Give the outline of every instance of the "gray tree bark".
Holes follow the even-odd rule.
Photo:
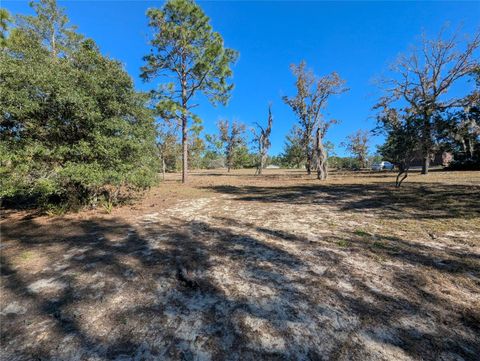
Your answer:
[[[316,136],[316,154],[317,162],[316,166],[317,170],[317,179],[322,180],[326,180],[328,176],[328,169],[327,156],[326,151],[323,145],[321,137],[320,129],[317,129]]]

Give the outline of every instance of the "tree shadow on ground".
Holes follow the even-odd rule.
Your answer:
[[[284,322],[284,318],[274,321],[273,314],[250,302],[247,294],[226,295],[219,285],[212,283],[208,275],[213,256],[240,261],[247,275],[263,274],[264,278],[275,277],[277,284],[288,284],[281,274],[267,273],[276,268],[301,268],[301,261],[285,252],[246,235],[238,234],[200,222],[182,223],[167,225],[145,224],[146,232],[142,236],[129,224],[113,221],[106,223],[83,221],[65,225],[60,236],[55,224],[41,226],[33,220],[24,220],[20,225],[3,227],[3,237],[9,240],[4,248],[15,247],[32,252],[46,250],[52,266],[33,275],[20,270],[15,264],[15,255],[8,252],[2,252],[2,283],[10,296],[9,302],[24,304],[28,311],[21,323],[22,316],[14,313],[6,315],[2,324],[2,343],[11,346],[6,349],[9,355],[27,359],[74,358],[74,354],[111,360],[122,356],[132,357],[142,352],[155,356],[176,359],[188,359],[196,353],[190,349],[192,340],[183,338],[177,327],[168,327],[169,322],[181,323],[183,316],[195,313],[209,321],[197,328],[198,337],[206,338],[211,343],[209,352],[223,359],[231,348],[245,354],[248,358],[275,358],[281,354],[274,350],[250,350],[244,335],[233,327],[229,316],[235,312],[260,318],[269,317],[270,322]],[[147,305],[137,304],[118,305],[108,318],[107,335],[96,334],[94,324],[86,322],[83,307],[93,302],[103,309],[102,303],[124,292],[126,298],[135,293],[145,293],[140,297],[151,300]],[[28,342],[34,323],[48,323],[50,335],[41,342],[32,343]],[[60,290],[43,293],[33,287],[40,279],[61,285]],[[72,344],[71,354],[53,347],[69,339]],[[158,235],[162,237],[162,249],[152,248]],[[159,291],[157,283],[163,281],[172,287]],[[204,240],[212,237],[216,240],[214,247]],[[284,310],[284,315],[293,313],[294,305]],[[144,340],[146,335],[150,335],[150,345],[146,348]],[[267,263],[272,266],[267,270],[256,263]],[[96,287],[100,282],[104,284],[100,293]],[[94,277],[101,273],[101,281]],[[128,257],[131,263],[125,262]]]
[[[383,183],[372,183],[368,184],[322,184],[268,187],[262,186],[209,186],[203,188],[223,194],[227,194],[235,196],[237,200],[258,202],[318,205],[331,205],[343,211],[356,211],[360,212],[371,211],[375,212],[379,217],[399,219],[414,218],[431,219],[454,218],[468,218],[480,216],[480,202],[478,198],[480,191],[480,185],[448,185],[435,183],[407,184],[399,188]]]
[[[370,254],[392,260],[397,260],[412,266],[430,268],[443,272],[452,273],[466,273],[480,278],[480,254],[447,247],[440,249],[431,245],[418,242],[413,242],[394,236],[388,236],[355,231],[348,231],[346,236],[334,236],[328,235],[325,241],[328,243],[335,243],[344,242],[349,251],[362,254]],[[240,227],[253,229],[257,232],[286,241],[310,245],[316,244],[315,242],[305,236],[288,232],[284,230],[276,230],[269,228],[257,226],[251,222],[247,222],[227,217],[213,217],[217,220],[227,225],[234,225]]]
[[[304,249],[313,248],[322,250],[318,254],[320,260],[328,260],[330,265],[335,265],[334,269],[329,270],[319,278],[312,278],[308,285],[312,289],[318,290],[324,299],[332,298],[340,305],[342,310],[358,316],[365,328],[359,333],[380,345],[387,344],[401,349],[416,359],[426,360],[460,356],[466,360],[474,360],[480,352],[480,311],[475,304],[470,307],[456,307],[449,298],[440,296],[429,291],[426,275],[433,275],[438,279],[448,279],[453,287],[459,287],[458,280],[480,279],[480,254],[447,247],[441,248],[410,241],[397,237],[351,232],[343,236],[330,236],[313,240],[307,237],[282,230],[277,230],[256,226],[252,223],[226,217],[216,217],[220,222],[238,227],[253,228],[258,232],[277,239],[298,244]],[[393,275],[392,285],[398,293],[394,295],[383,292],[371,284],[368,279],[356,275],[349,264],[342,262],[337,253],[338,248],[345,252],[347,260],[359,255],[386,263],[397,263]],[[351,340],[349,359],[370,359],[364,347]],[[353,286],[354,292],[342,292],[333,281],[348,280]],[[480,283],[466,281],[474,293],[478,292]],[[418,319],[410,323],[405,322],[408,318]]]
[[[422,248],[400,239],[384,239],[385,247],[378,247],[352,234],[347,252],[377,254],[414,265],[395,277],[396,287],[405,291],[405,296],[399,299],[373,288],[344,262],[337,245],[330,240],[320,243],[289,233],[224,218],[215,222],[151,219],[144,219],[132,225],[119,220],[101,221],[53,221],[43,226],[33,219],[2,226],[3,247],[2,252],[2,302],[17,303],[27,311],[2,314],[2,343],[6,357],[21,359],[151,359],[191,360],[199,358],[256,360],[303,359],[362,359],[374,357],[362,338],[366,337],[381,345],[390,344],[417,359],[435,360],[446,353],[472,361],[480,351],[478,328],[470,318],[478,316],[476,311],[458,310],[446,301],[424,290],[417,269],[433,267],[438,272],[455,274],[476,271],[478,258],[450,252],[448,256],[456,264],[452,269],[441,266],[429,248]],[[47,259],[46,267],[31,273],[18,259],[27,250]],[[431,322],[435,327],[429,330],[402,325],[399,320],[414,317]],[[305,252],[317,257],[309,260],[289,250],[298,243]],[[348,281],[354,290],[345,292],[334,285]],[[385,330],[386,335],[379,335],[378,329]],[[324,267],[320,273],[314,266]]]

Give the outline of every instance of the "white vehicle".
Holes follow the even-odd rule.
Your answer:
[[[395,165],[387,161],[381,161],[383,162],[373,164],[371,168],[374,171],[389,170],[393,170]]]

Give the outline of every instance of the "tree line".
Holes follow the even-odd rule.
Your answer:
[[[150,51],[143,59],[141,79],[156,86],[148,93],[136,92],[132,80],[120,62],[102,54],[94,40],[79,34],[55,0],[41,0],[31,3],[35,16],[13,15],[0,8],[0,146],[1,198],[4,203],[70,207],[102,204],[106,207],[131,197],[156,183],[159,172],[182,169],[182,182],[187,182],[189,168],[250,167],[259,175],[268,164],[305,168],[308,175],[315,171],[318,179],[327,179],[329,165],[365,167],[371,157],[368,146],[371,131],[360,130],[350,135],[342,145],[353,157],[340,158],[335,155],[332,143],[325,141],[328,130],[339,121],[325,116],[329,98],[349,91],[344,80],[335,71],[319,77],[303,62],[291,66],[297,93],[281,99],[298,119],[287,136],[283,154],[269,158],[270,137],[275,128],[272,106],[266,107],[265,121],[256,123],[253,129],[237,121],[223,120],[217,123],[218,133],[203,135],[202,120],[194,113],[199,95],[206,97],[212,105],[227,104],[233,88],[232,67],[238,57],[238,52],[225,46],[222,36],[213,30],[209,18],[193,0],[169,0],[162,7],[149,9],[147,15],[150,32]],[[377,161],[381,157],[394,163],[400,171],[397,186],[406,176],[414,158],[422,158],[423,173],[427,174],[432,156],[439,151],[450,151],[456,162],[475,167],[480,163],[479,91],[480,75],[477,53],[480,41],[478,33],[461,50],[457,35],[448,38],[443,32],[434,40],[423,38],[419,48],[399,58],[392,68],[390,77],[383,80],[383,94],[375,106],[378,126],[373,132],[386,134],[386,142],[378,150]],[[450,89],[469,80],[476,81],[475,91],[450,97]]]

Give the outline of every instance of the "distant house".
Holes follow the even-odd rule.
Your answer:
[[[280,167],[276,165],[272,165],[274,164],[266,166],[266,169],[279,169]]]

